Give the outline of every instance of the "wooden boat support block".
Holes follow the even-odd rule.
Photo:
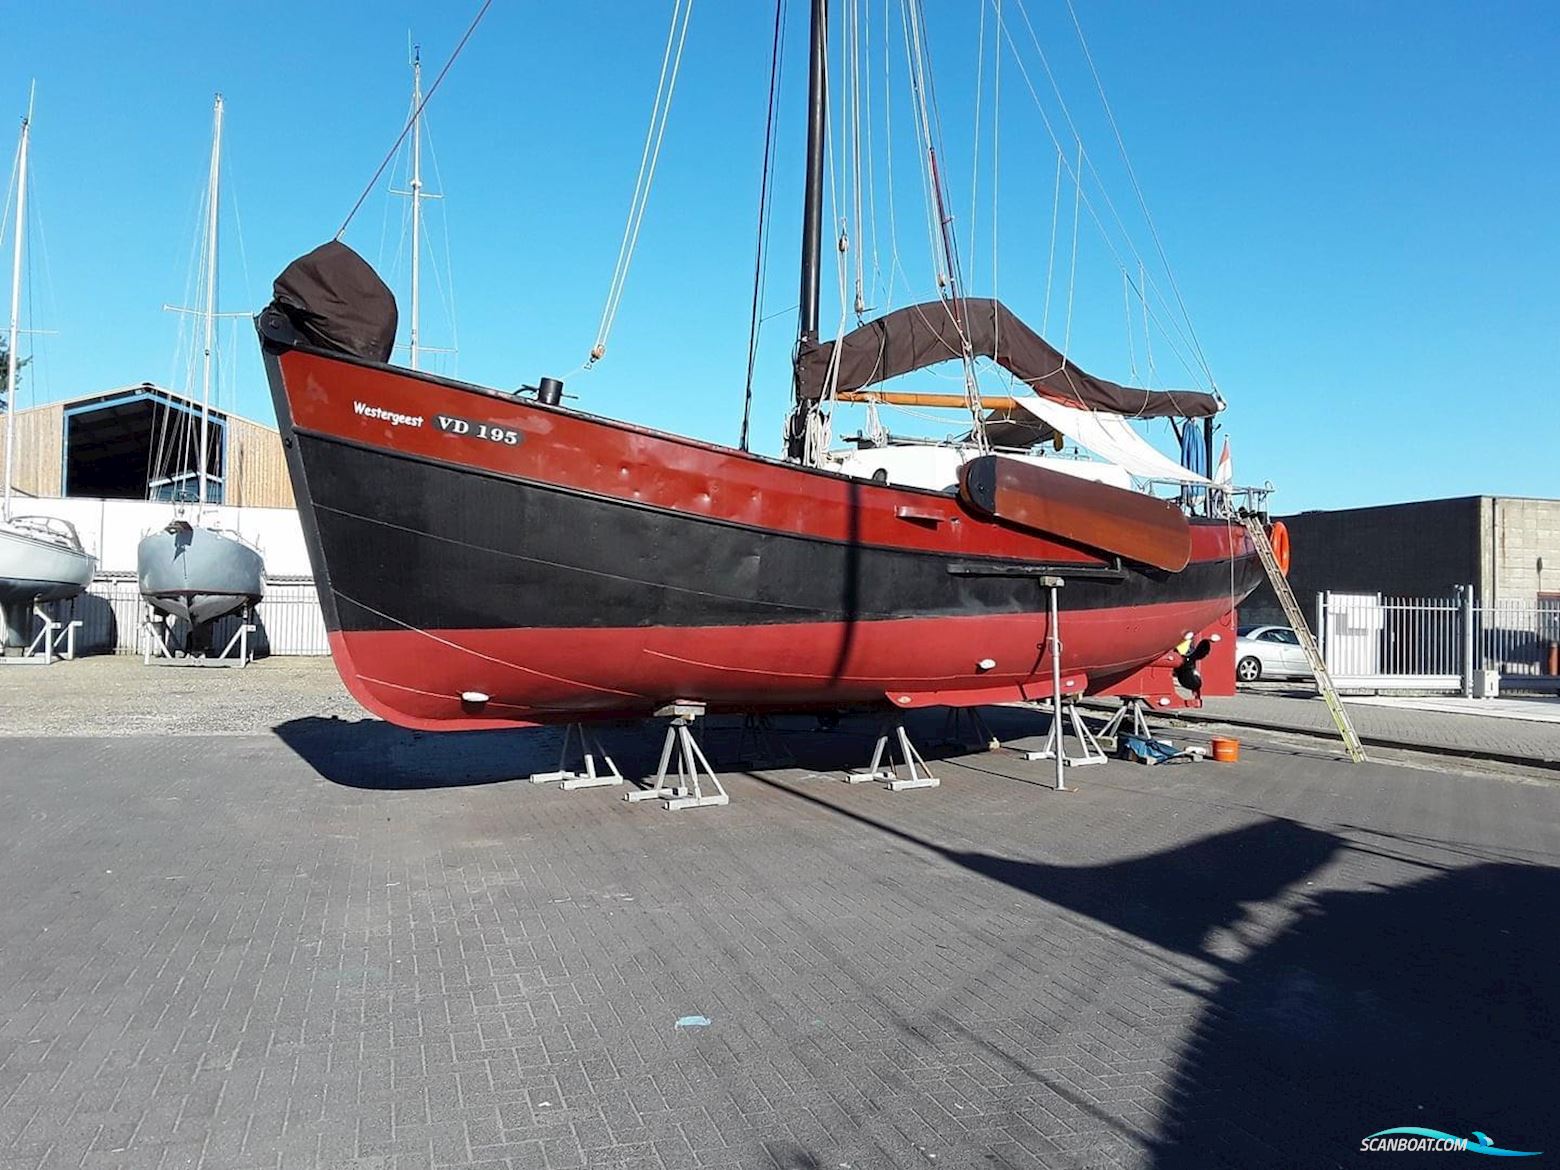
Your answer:
[[[1014,703],[1027,703],[1050,698],[1053,693],[1051,679],[1047,677],[1015,683],[1008,683],[989,688],[919,691],[892,691],[886,697],[899,709],[907,710],[933,706],[968,707]],[[1089,678],[1084,672],[1063,673],[1062,682],[1062,696],[1086,694]]]
[[[1041,532],[1174,573],[1184,569],[1192,556],[1192,534],[1186,516],[1175,506],[1146,494],[1092,481],[1011,458],[987,455],[971,460],[961,468],[959,496],[974,512],[1019,527]]]

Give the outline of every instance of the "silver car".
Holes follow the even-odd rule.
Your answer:
[[[1306,677],[1311,676],[1311,669],[1297,637],[1292,629],[1286,626],[1269,626],[1242,627],[1238,632],[1236,647],[1236,677],[1241,682],[1254,682],[1260,679]]]

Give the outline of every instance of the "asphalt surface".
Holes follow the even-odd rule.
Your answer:
[[[1316,1167],[1380,1163],[1360,1139],[1394,1125],[1485,1133],[1506,1149],[1560,1152],[1552,1086],[1560,1060],[1560,787],[1545,781],[1338,762],[1321,752],[1245,739],[1241,763],[1077,768],[1071,795],[1047,791],[1048,765],[988,752],[937,757],[934,719],[916,727],[943,786],[905,793],[839,781],[871,749],[866,727],[783,733],[798,766],[765,771],[734,765],[735,730],[705,736],[733,797],[730,806],[674,813],[620,800],[621,789],[566,792],[518,778],[556,763],[556,732],[419,737],[372,721],[319,718],[301,686],[227,717],[231,735],[17,735],[15,686],[7,686],[0,787],[0,1167],[979,1167]],[[607,742],[630,776],[644,775],[660,743],[655,731],[618,729]],[[201,712],[218,686],[260,687],[260,670],[209,677],[180,700]],[[992,712],[1004,737],[1037,730],[1032,715]],[[275,725],[245,732],[268,709]]]

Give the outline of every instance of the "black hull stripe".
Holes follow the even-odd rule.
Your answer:
[[[1046,591],[1030,577],[970,575],[970,556],[863,546],[766,530],[435,463],[296,432],[340,630],[400,629],[400,623],[426,629],[710,627],[1042,612]],[[1219,561],[1195,563],[1178,575],[1128,568],[1120,580],[1072,580],[1062,590],[1063,607],[1073,611],[1213,599],[1230,594],[1231,565]],[[1236,598],[1248,593],[1261,569],[1253,557],[1235,564]]]

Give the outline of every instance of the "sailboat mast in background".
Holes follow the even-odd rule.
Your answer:
[[[16,214],[13,250],[10,311],[7,352],[5,451],[4,518],[9,520],[11,511],[14,446],[14,415],[17,385],[19,322],[28,152],[33,101],[30,95],[28,113],[22,120],[18,152]]]
[[[198,463],[198,501],[203,507],[208,501],[208,444],[211,380],[215,335],[220,177],[220,155],[223,112],[223,100],[220,93],[214,97],[213,134],[208,177],[205,252],[205,279],[201,418]]]
[[[421,178],[422,102],[420,78],[420,47],[415,47],[412,55],[414,123],[412,133],[412,172],[410,184],[411,212],[411,290],[409,335],[411,368],[418,369],[419,363],[421,216],[422,182]]]

